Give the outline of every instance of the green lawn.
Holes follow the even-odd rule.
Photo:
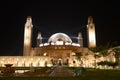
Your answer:
[[[88,69],[82,73],[83,74],[77,77],[31,77],[33,76],[25,77],[0,77],[0,80],[120,80],[120,70],[106,70],[92,69]]]

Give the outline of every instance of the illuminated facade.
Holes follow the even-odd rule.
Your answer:
[[[88,47],[96,47],[96,37],[95,28],[95,24],[93,22],[93,18],[90,16],[88,19],[88,23],[87,27],[88,31],[87,29],[88,35]]]
[[[32,22],[32,18],[30,16],[28,17],[27,18],[25,25],[24,38],[24,53],[23,51],[24,55],[25,56],[30,56],[30,54],[32,46],[32,26],[33,28]]]
[[[24,37],[24,45],[23,56],[0,56],[0,66],[2,67],[7,63],[11,63],[14,65],[12,66],[17,66],[28,67],[33,66],[37,67],[50,66],[59,64],[73,66],[80,66],[89,67],[93,67],[95,66],[95,62],[94,53],[92,52],[87,48],[83,46],[83,42],[82,33],[79,32],[78,35],[78,42],[73,42],[72,40],[67,34],[63,33],[56,33],[51,36],[46,43],[43,43],[42,40],[42,36],[40,32],[38,34],[36,43],[37,43],[36,47],[33,48],[32,45],[32,29],[33,27],[32,22],[32,18],[28,16],[25,24]],[[88,26],[87,24],[88,32],[88,47],[95,47],[96,45],[95,28],[95,24],[94,26],[92,17],[89,17],[88,20]],[[77,52],[82,52],[81,61],[77,60],[76,55]],[[99,61],[104,61],[105,59],[110,60],[108,59],[112,60],[114,59],[106,58],[100,58]]]
[[[48,64],[60,64],[58,63],[62,64],[66,64],[73,65],[73,62],[76,62],[76,66],[78,66],[78,61],[76,60],[75,53],[78,52],[82,52],[83,54],[84,56],[84,54],[89,52],[89,53],[89,55],[92,55],[92,58],[94,54],[92,53],[90,53],[89,50],[85,50],[88,48],[83,47],[83,42],[82,33],[79,32],[78,35],[78,42],[73,42],[72,40],[67,34],[63,33],[56,33],[51,36],[48,40],[48,42],[44,43],[42,43],[42,37],[40,32],[39,31],[37,38],[37,46],[33,48],[31,48],[31,42],[26,48],[26,43],[24,43],[24,54],[22,55],[27,56],[42,56],[40,57],[44,56],[48,57],[50,61],[47,61]],[[25,33],[26,33],[27,28],[26,27],[29,27],[27,26],[30,25],[29,26],[31,29],[28,30],[29,35],[28,33],[27,35],[25,34],[23,35],[25,36],[29,36],[30,38],[28,40],[30,43],[31,41],[32,40],[30,36],[33,36],[31,35],[32,30],[32,18],[29,19],[31,20],[30,23],[28,23],[27,21],[28,21],[29,17],[27,18],[26,25],[27,23],[29,24],[25,26]],[[27,38],[25,37],[24,40],[25,42]],[[91,64],[95,62],[91,60],[92,62]],[[88,21],[90,21],[89,19],[88,17]],[[92,30],[87,31],[89,32]],[[88,34],[91,35],[93,34]],[[88,24],[89,26],[89,23]]]
[[[52,35],[48,40],[48,42],[44,43],[40,42],[42,43],[39,43],[39,45],[37,44],[38,46],[34,48],[32,48],[32,50],[30,54],[32,56],[43,56],[49,58],[50,62],[49,60],[47,63],[52,64],[60,64],[58,63],[64,64],[68,64],[72,66],[73,66],[73,61],[77,62],[76,63],[76,66],[80,66],[78,64],[79,61],[76,60],[75,53],[78,52],[82,52],[85,57],[85,53],[88,53],[89,51],[89,55],[93,55],[92,56],[91,56],[93,60],[94,58],[93,56],[94,54],[87,49],[88,48],[83,47],[83,44],[81,47],[81,43],[77,43],[73,42],[69,36],[64,33],[56,33]],[[80,35],[80,32],[78,36],[81,40],[82,39]],[[91,62],[94,63],[94,60]],[[40,35],[38,32],[38,36]],[[78,42],[80,42],[79,40],[78,38]],[[39,38],[38,40],[40,41]]]

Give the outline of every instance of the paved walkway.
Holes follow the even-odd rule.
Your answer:
[[[49,76],[56,77],[65,77],[74,76],[74,72],[69,69],[68,69],[63,66],[56,66],[56,67],[53,71]]]

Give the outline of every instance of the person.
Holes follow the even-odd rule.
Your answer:
[[[79,67],[81,68],[75,69],[75,74],[76,76],[80,76],[81,75],[84,70],[85,72],[85,68],[83,67]]]

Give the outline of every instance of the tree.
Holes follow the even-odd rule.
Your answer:
[[[107,45],[102,46],[102,50],[100,51],[101,55],[105,56],[105,57],[109,55],[110,53],[108,51],[112,46],[112,44],[111,46],[108,42]]]
[[[82,52],[76,52],[76,58],[77,60],[82,62],[81,58],[82,54]]]
[[[79,60],[81,60],[82,52],[77,52],[76,55],[77,60],[81,61]]]
[[[115,57],[116,61],[115,59],[116,62],[116,64],[117,62],[119,66],[120,64],[120,58],[119,60],[120,54],[120,48],[113,48],[112,50],[115,54],[114,53]]]
[[[96,62],[96,58],[100,57],[100,54],[97,54],[102,50],[102,46],[95,46],[97,47],[92,47],[88,49],[90,50],[94,53],[95,63],[95,69],[97,64]]]
[[[101,61],[101,62],[96,63],[99,65],[106,66],[104,65],[111,66],[114,68],[117,64],[118,63],[106,61]]]
[[[89,48],[93,53],[94,51],[95,63],[95,69],[97,64],[96,62],[96,58],[100,57],[101,55],[104,56],[108,56],[109,54],[108,49],[112,47],[108,42],[106,45],[102,45],[90,48]],[[99,53],[99,54],[98,55],[98,53]]]

